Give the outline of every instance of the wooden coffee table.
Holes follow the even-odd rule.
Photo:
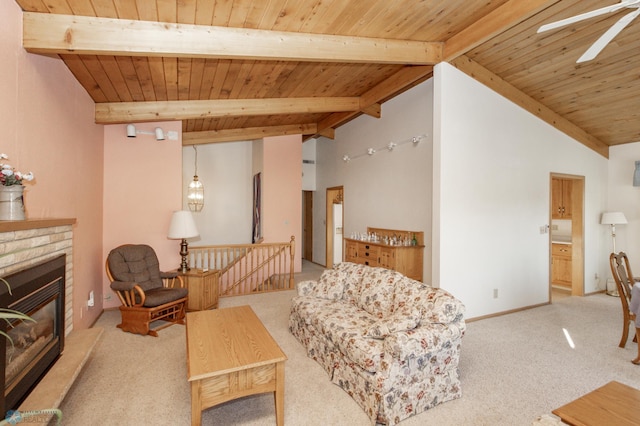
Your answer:
[[[236,307],[186,313],[186,324],[188,380],[191,384],[191,407],[192,425],[200,425],[203,410],[224,402],[254,394],[274,392],[276,415],[276,423],[280,426],[284,424],[284,362],[288,359],[249,306]]]
[[[572,425],[597,426],[613,426],[640,425],[640,391],[634,388],[615,381],[613,381],[567,404],[552,411],[552,413],[560,417],[563,422]]]

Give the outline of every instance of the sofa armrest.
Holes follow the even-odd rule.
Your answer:
[[[316,296],[316,290],[317,282],[313,280],[304,280],[306,281],[301,281],[296,284],[297,296]]]
[[[413,357],[421,357],[428,353],[440,351],[449,346],[455,340],[461,338],[464,334],[466,327],[464,321],[444,325],[436,323],[425,324],[411,330],[393,333],[386,337],[384,341],[384,348],[385,352],[391,354],[394,359],[403,360]]]

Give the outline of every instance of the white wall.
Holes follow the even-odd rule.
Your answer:
[[[640,160],[640,142],[616,146],[610,148],[609,171],[609,195],[607,206],[607,211],[623,211],[629,224],[616,226],[616,251],[627,251],[632,269],[637,277],[640,272],[640,187],[633,187],[632,180],[636,161]],[[611,236],[609,227],[603,226],[606,230],[605,248],[607,252],[612,251]]]
[[[320,138],[317,142],[316,152],[317,172],[316,191],[314,198],[313,258],[316,263],[325,264],[326,224],[326,188],[344,185],[344,235],[348,236],[353,232],[365,232],[367,226],[405,230],[424,231],[426,244],[424,267],[424,278],[430,278],[431,205],[432,129],[433,82],[429,80],[383,104],[381,119],[364,115],[337,129],[335,140]],[[384,148],[390,142],[398,143],[423,134],[428,136],[415,146],[411,143],[399,146],[391,152]],[[373,156],[366,155],[368,147],[379,149]],[[353,157],[361,156],[347,163],[343,161],[344,154]]]
[[[204,184],[205,198],[205,203],[202,211],[192,213],[201,237],[190,240],[190,244],[197,245],[242,244],[251,243],[252,205],[252,142],[235,142],[227,143],[206,144],[197,146],[198,158],[198,178]],[[186,201],[186,194],[188,183],[193,179],[195,150],[191,145],[182,148],[183,160],[183,209],[189,210]]]
[[[302,191],[316,191],[316,147],[317,139],[310,139],[302,144],[302,157],[303,161],[302,168]]]
[[[476,317],[547,302],[549,298],[549,234],[540,234],[540,227],[549,224],[549,179],[552,172],[585,176],[585,293],[599,290],[594,274],[605,275],[608,267],[606,254],[602,250],[605,234],[598,220],[607,200],[607,160],[444,62],[436,67],[434,89],[434,200],[433,283],[452,292],[467,305],[467,318]],[[498,289],[498,299],[493,298],[493,289]]]

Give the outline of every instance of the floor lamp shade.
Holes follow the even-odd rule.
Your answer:
[[[197,237],[199,234],[197,229],[191,212],[182,210],[180,211],[175,211],[172,216],[168,234],[169,239],[181,239],[181,249],[180,253],[182,260],[180,267],[181,272],[185,273],[189,269],[187,265],[188,247],[186,239]]]
[[[628,223],[624,213],[620,212],[606,212],[602,214],[601,223],[605,225],[610,225],[611,229],[613,245],[613,251],[615,254],[616,250],[615,237],[616,236],[615,231],[615,226],[621,224],[626,224]]]

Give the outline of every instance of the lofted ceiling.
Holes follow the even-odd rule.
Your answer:
[[[606,157],[609,146],[640,141],[640,19],[630,24],[594,61],[576,64],[578,57],[628,9],[537,35],[539,25],[617,3],[613,0],[356,0],[15,0],[23,11],[23,48],[32,53],[59,56],[96,103],[95,122],[103,124],[182,120],[184,145],[245,140],[284,134],[333,137],[336,128],[363,113],[379,118],[383,102],[431,77],[435,63],[446,61]]]

